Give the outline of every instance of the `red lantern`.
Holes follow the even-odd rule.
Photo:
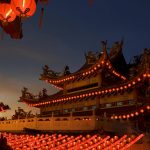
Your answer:
[[[11,5],[13,10],[16,14],[17,15],[23,17],[29,17],[33,15],[35,13],[36,9],[36,5],[35,0],[11,0]]]
[[[15,20],[16,16],[16,15],[12,9],[11,10],[11,5],[9,4],[4,3],[0,3],[0,21],[2,21],[4,23],[11,22]]]

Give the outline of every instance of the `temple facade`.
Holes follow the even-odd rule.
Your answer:
[[[144,49],[144,53],[139,56],[135,56],[130,63],[126,63],[125,59],[122,52],[123,41],[115,42],[111,48],[109,54],[107,51],[107,41],[102,41],[102,51],[97,53],[89,52],[85,54],[85,63],[78,71],[71,73],[68,66],[66,66],[63,72],[59,73],[52,70],[46,65],[43,68],[43,72],[41,75],[40,80],[44,81],[54,86],[60,90],[52,95],[48,95],[46,89],[43,89],[38,95],[34,95],[29,92],[27,88],[23,88],[21,97],[19,101],[27,104],[32,107],[36,107],[40,109],[40,115],[33,118],[23,118],[16,121],[22,121],[19,126],[19,130],[23,130],[23,128],[28,128],[40,130],[59,131],[89,131],[102,130],[111,132],[126,133],[130,130],[144,130],[145,126],[148,126],[150,121],[148,119],[150,107],[150,49]],[[12,124],[17,128],[16,123],[10,123],[15,121],[11,119],[7,125]],[[141,121],[145,121],[144,125],[140,124]],[[0,126],[5,125],[0,122]]]

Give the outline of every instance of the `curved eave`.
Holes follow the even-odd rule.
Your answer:
[[[122,80],[126,80],[126,77],[119,73],[113,66],[111,62],[108,57],[109,56],[105,56],[104,58],[103,54],[98,61],[96,63],[85,69],[81,69],[78,71],[74,73],[70,74],[69,75],[55,78],[54,77],[46,76],[41,75],[41,78],[39,79],[46,81],[46,82],[51,84],[59,88],[63,88],[63,84],[66,82],[71,82],[79,78],[85,78],[90,76],[88,75],[91,75],[95,73],[99,70],[104,68],[104,67],[108,69],[111,73]],[[106,53],[105,55],[107,55]]]
[[[30,106],[35,107],[39,107],[43,105],[51,105],[62,102],[67,102],[75,100],[84,100],[86,98],[90,98],[96,96],[104,96],[109,94],[109,95],[123,91],[122,92],[128,91],[126,90],[131,89],[132,89],[140,83],[147,79],[150,79],[150,73],[141,73],[140,75],[135,77],[131,80],[126,82],[126,83],[116,85],[111,87],[105,88],[99,88],[82,92],[74,93],[76,94],[61,95],[54,98],[53,99],[51,95],[50,98],[47,98],[46,101],[41,102],[41,101],[36,103],[32,101],[28,102],[26,100],[26,103]]]

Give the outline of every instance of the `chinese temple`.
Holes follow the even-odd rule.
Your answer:
[[[150,49],[144,49],[144,53],[139,56],[135,56],[132,61],[128,65],[126,62],[122,52],[123,41],[115,42],[108,54],[107,49],[107,42],[103,40],[102,45],[102,52],[98,53],[88,52],[85,56],[86,62],[77,72],[71,73],[68,66],[66,66],[63,73],[58,73],[52,70],[51,71],[46,64],[43,68],[43,72],[41,75],[40,80],[44,81],[55,86],[60,91],[52,95],[48,95],[46,89],[40,92],[38,96],[34,96],[33,94],[29,93],[27,88],[23,88],[22,95],[20,98],[20,102],[24,102],[30,106],[40,108],[40,117],[49,117],[48,130],[71,130],[75,131],[92,130],[98,130],[103,129],[107,131],[114,131],[119,132],[119,130],[126,132],[128,129],[127,123],[134,122],[134,125],[138,123],[138,127],[141,131],[145,129],[144,124],[140,124],[141,120],[145,120],[148,121],[148,117],[150,106]]]
[[[59,73],[52,70],[46,65],[43,68],[43,72],[40,77],[41,80],[56,87],[59,91],[52,95],[48,95],[46,89],[43,89],[38,95],[34,95],[29,92],[27,88],[24,87],[19,102],[23,102],[32,107],[40,108],[40,114],[35,117],[28,118],[24,118],[17,120],[9,120],[7,124],[0,123],[1,130],[6,130],[7,126],[11,130],[22,130],[25,128],[40,130],[51,131],[75,132],[98,131],[114,132],[120,134],[131,132],[144,132],[149,131],[149,126],[150,122],[149,118],[150,108],[150,49],[144,49],[144,52],[140,55],[135,57],[128,63],[126,63],[123,53],[122,54],[123,41],[115,42],[108,53],[107,50],[107,41],[102,41],[102,51],[97,53],[89,52],[85,54],[85,64],[80,69],[73,73],[71,73],[68,66],[66,66],[63,72]],[[18,120],[19,124],[17,125]]]

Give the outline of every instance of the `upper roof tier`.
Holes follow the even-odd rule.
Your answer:
[[[76,79],[84,77],[84,78],[88,77],[103,68],[105,68],[109,70],[112,74],[116,76],[122,80],[126,80],[127,65],[123,55],[122,52],[123,41],[117,42],[116,41],[112,47],[111,47],[109,55],[107,52],[107,41],[102,41],[102,52],[94,53],[90,51],[86,54],[85,55],[86,62],[85,63],[80,69],[75,72],[71,73],[68,66],[66,66],[64,72],[61,74],[49,69],[49,68],[46,64],[43,68],[43,72],[41,75],[40,79],[45,81],[48,83],[52,84],[57,87],[62,88],[63,88],[64,83],[69,82],[75,81]]]

